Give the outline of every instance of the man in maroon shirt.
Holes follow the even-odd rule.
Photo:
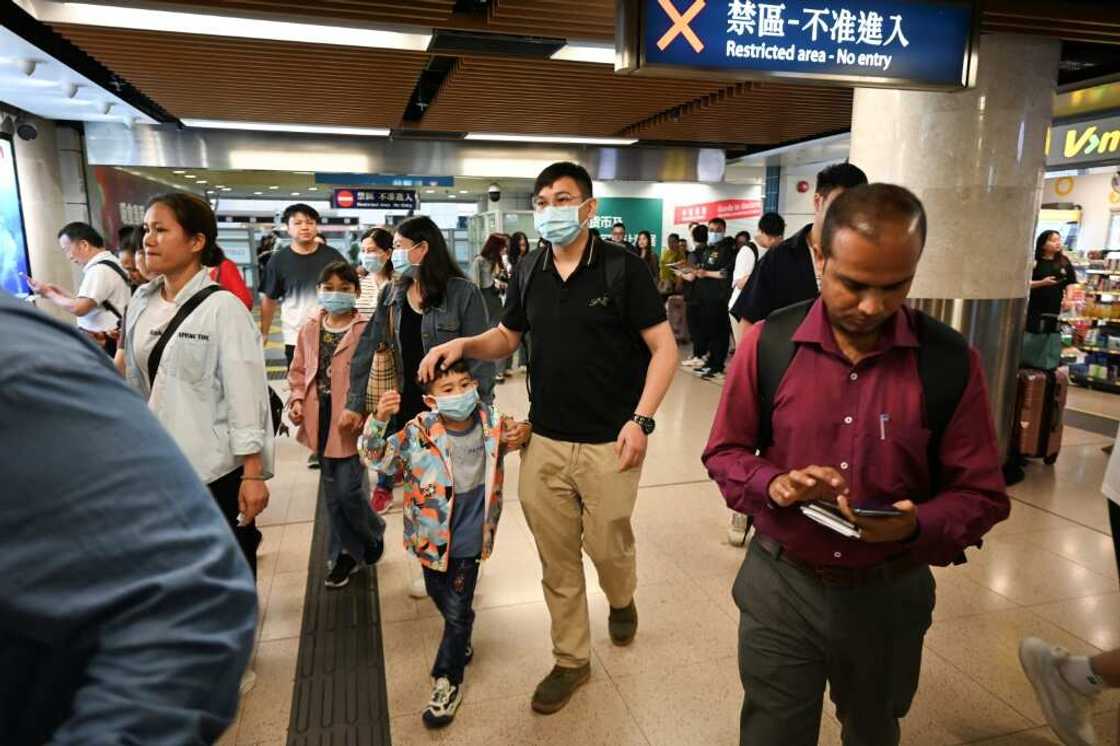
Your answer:
[[[967,346],[968,378],[931,459],[927,457],[931,436],[917,360],[924,340],[916,313],[904,306],[925,242],[926,217],[919,199],[901,187],[879,184],[848,189],[830,208],[823,228],[822,251],[825,261],[820,295],[792,336],[796,351],[772,398],[770,427],[760,426],[758,343],[768,322],[750,327],[732,364],[703,460],[731,509],[753,516],[757,532],[733,587],[741,613],[739,651],[741,677],[746,693],[741,718],[742,744],[804,746],[817,743],[824,688],[828,681],[846,744],[876,746],[900,743],[900,723],[917,689],[923,640],[934,605],[934,581],[928,565],[949,565],[1010,512],[978,353]],[[799,508],[814,499],[832,503],[860,530],[860,538],[848,538],[807,518]],[[899,514],[891,517],[859,517],[854,508],[892,508]]]

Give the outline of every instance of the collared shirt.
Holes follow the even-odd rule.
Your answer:
[[[808,241],[811,224],[763,255],[743,291],[731,309],[731,315],[755,323],[766,319],[773,311],[819,296],[819,287]]]
[[[912,311],[904,307],[885,326],[876,352],[854,365],[840,352],[822,301],[817,301],[793,337],[799,348],[777,391],[772,413],[773,444],[758,457],[757,347],[763,324],[755,324],[744,336],[730,369],[703,461],[732,509],[754,516],[757,530],[781,543],[793,556],[818,565],[868,567],[908,551],[917,562],[943,565],[952,562],[966,546],[975,545],[994,524],[1008,516],[1009,507],[979,356],[971,347],[968,384],[940,443],[940,491],[917,507],[920,535],[911,543],[872,544],[844,538],[804,517],[797,506],[781,508],[769,499],[769,485],[779,474],[811,465],[831,466],[846,476],[853,505],[883,505],[929,493],[931,478],[927,452],[930,433],[923,421],[923,394],[915,357],[919,343],[914,329]]]
[[[101,305],[107,301],[123,316],[128,308],[133,288],[109,266],[97,266],[108,262],[120,266],[119,260],[107,250],[103,250],[90,259],[84,266],[82,281],[76,297],[87,298],[95,302],[95,308],[83,316],[77,318],[78,327],[91,332],[104,332],[116,329],[120,323],[121,319]]]
[[[210,484],[238,467],[244,456],[260,453],[267,477],[272,475],[273,435],[267,380],[258,328],[242,302],[232,293],[220,291],[197,307],[183,322],[165,348],[155,380],[148,382],[146,368],[140,369],[138,330],[154,296],[161,293],[165,278],[161,276],[137,290],[130,313],[126,316],[125,341],[126,377],[129,383],[148,399],[151,410],[172,435],[204,483]],[[215,284],[205,267],[179,291],[173,302],[178,307],[204,288]]]
[[[725,238],[716,244],[706,245],[697,251],[697,268],[710,272],[722,273],[721,277],[705,277],[696,279],[693,284],[697,302],[725,307],[731,294],[732,274],[736,259],[736,247],[733,239]]]
[[[624,251],[617,246],[589,240],[577,269],[565,281],[559,276],[551,250],[537,258],[524,307],[517,273],[510,284],[502,324],[508,329],[533,335],[530,347],[531,419],[534,431],[554,440],[584,443],[614,442],[624,424],[632,417],[643,392],[651,355],[639,332],[666,321],[664,305],[643,259],[627,251],[622,253],[626,263],[624,309],[616,309],[606,281],[604,251]]]
[[[257,594],[249,568],[215,502],[171,438],[99,350],[73,328],[0,291],[0,439],[0,466],[5,482],[0,494],[0,662],[0,744],[212,744],[236,715],[239,678],[251,653],[257,622]]]

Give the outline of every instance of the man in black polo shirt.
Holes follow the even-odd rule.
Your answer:
[[[807,225],[796,234],[768,251],[762,258],[730,312],[739,320],[743,332],[753,324],[766,319],[774,310],[819,296],[820,237],[825,215],[830,204],[847,189],[869,183],[865,173],[856,166],[846,162],[831,165],[818,173],[814,198],[814,222]]]
[[[559,711],[590,674],[591,643],[582,554],[585,550],[596,566],[600,584],[610,604],[609,631],[613,644],[628,645],[637,633],[637,614],[633,599],[636,583],[634,538],[630,523],[649,435],[654,431],[654,417],[677,368],[677,348],[659,295],[644,261],[617,245],[590,237],[587,225],[597,210],[589,174],[576,163],[556,163],[541,172],[534,189],[535,224],[541,236],[552,243],[552,251],[536,251],[521,261],[508,289],[504,318],[498,327],[476,337],[459,339],[432,349],[420,366],[420,379],[430,378],[437,365],[448,365],[464,357],[494,361],[512,355],[525,331],[533,334],[530,364],[532,438],[522,455],[519,498],[543,564],[543,587],[552,622],[555,668],[538,686],[531,703],[535,711],[546,714]]]

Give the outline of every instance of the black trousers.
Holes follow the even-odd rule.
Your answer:
[[[1118,570],[1120,570],[1120,504],[1108,499],[1109,518],[1114,550]]]
[[[731,326],[726,303],[721,300],[717,302],[707,302],[701,308],[701,323],[703,327],[703,333],[707,335],[707,348],[709,352],[709,367],[714,371],[723,372],[729,352],[731,337]]]
[[[686,324],[693,347],[693,356],[699,358],[707,357],[709,351],[710,335],[706,334],[703,327],[702,319],[703,313],[702,306],[698,304],[687,304],[685,308]]]
[[[255,520],[244,526],[237,526],[237,517],[240,511],[239,504],[239,494],[243,467],[238,468],[208,485],[208,487],[231,528],[255,578],[257,574],[257,550],[261,542],[262,535],[255,525]]]

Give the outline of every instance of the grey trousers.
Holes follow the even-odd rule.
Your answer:
[[[741,715],[740,746],[817,746],[826,681],[841,724],[843,746],[898,746],[900,739],[899,720],[907,714],[919,682],[923,638],[930,625],[935,598],[935,582],[928,567],[919,567],[893,580],[849,588],[825,584],[752,544],[736,579],[732,593],[741,612],[739,638],[739,667],[745,694]]]

